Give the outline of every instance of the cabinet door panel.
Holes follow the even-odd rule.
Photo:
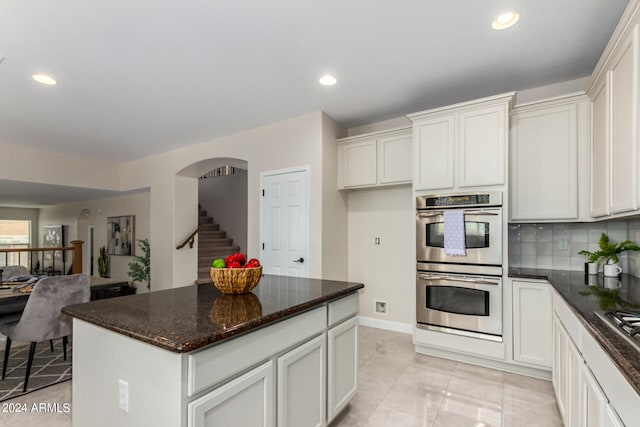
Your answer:
[[[577,159],[578,151],[577,128],[577,104],[573,104],[512,115],[511,174],[512,220],[547,219],[576,219],[578,215],[578,182]]]
[[[459,113],[459,160],[460,164],[459,173],[459,187],[494,185],[504,184],[506,132],[506,108],[502,106],[494,106],[478,110]]]
[[[551,296],[549,285],[543,283],[521,282],[513,281],[513,303],[514,317],[513,321],[514,337],[514,360],[546,368],[551,368],[551,342],[552,338],[551,323]]]
[[[274,427],[274,416],[273,362],[269,361],[236,379],[189,403],[188,408],[188,427],[238,426],[249,427]]]
[[[342,410],[356,393],[357,389],[358,341],[357,316],[350,319],[329,330],[327,335],[328,345],[328,381],[327,385],[328,389],[327,397],[328,403],[327,410],[328,414],[327,421],[331,422],[336,415]]]
[[[344,168],[344,184],[345,188],[369,185],[375,185],[377,178],[377,162],[376,157],[377,153],[376,140],[373,140],[345,145],[344,150],[345,159]]]
[[[636,191],[635,187],[637,180],[629,178],[635,176],[636,166],[636,158],[637,132],[635,128],[636,122],[637,94],[633,91],[638,80],[636,67],[637,59],[636,44],[637,26],[632,35],[622,46],[619,50],[619,54],[612,65],[610,74],[611,112],[611,141],[610,145],[611,157],[611,213],[628,211],[636,208]]]
[[[604,423],[604,413],[607,400],[596,380],[586,365],[584,364],[582,374],[582,395],[581,416],[582,420],[581,425],[585,427],[601,427]]]
[[[278,427],[296,427],[300,426],[315,427],[325,426],[325,406],[326,402],[325,381],[325,335],[321,335],[313,340],[293,350],[278,358],[278,384],[277,423]]]
[[[611,406],[607,404],[605,408],[604,418],[604,422],[603,427],[625,427],[615,411]]]
[[[566,410],[569,399],[568,394],[568,388],[567,341],[568,337],[561,323],[555,315],[553,318],[553,362],[552,381],[558,405],[559,411],[564,422],[567,424],[567,417],[568,411]]]
[[[609,216],[609,142],[610,138],[609,133],[609,106],[608,85],[609,75],[607,74],[594,94],[592,98],[592,131],[591,154],[591,207],[590,212],[593,217]]]
[[[379,183],[383,184],[411,182],[412,178],[412,135],[397,135],[399,136],[380,138],[378,142],[379,151],[378,155],[379,161]]]
[[[417,143],[415,148],[416,166],[415,189],[421,190],[449,189],[454,187],[454,115],[418,121],[414,125],[414,139]]]

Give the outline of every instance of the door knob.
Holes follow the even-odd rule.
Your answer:
[[[304,262],[304,258],[300,257],[299,259],[292,261],[298,263],[302,263]]]

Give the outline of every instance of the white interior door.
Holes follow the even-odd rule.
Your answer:
[[[297,170],[289,172],[268,172],[264,174],[262,180],[263,196],[261,200],[262,224],[261,230],[262,242],[261,262],[265,274],[270,274],[300,277],[308,277],[308,237],[309,233],[308,184],[308,170]]]

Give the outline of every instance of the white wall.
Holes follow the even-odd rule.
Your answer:
[[[247,246],[247,170],[236,168],[233,175],[208,178],[198,181],[198,200],[203,209],[207,210],[209,216],[214,217],[214,222],[219,224],[222,230],[226,231],[227,237],[233,239],[233,244],[240,246],[240,251],[246,254]]]
[[[154,289],[170,288],[196,279],[196,269],[188,262],[177,262],[185,257],[196,259],[195,251],[178,255],[174,246],[187,235],[175,232],[174,218],[192,213],[193,222],[184,226],[193,229],[197,223],[197,173],[193,175],[191,186],[194,190],[187,189],[185,183],[180,184],[181,190],[193,193],[196,209],[182,196],[179,204],[176,195],[176,174],[187,167],[203,160],[222,157],[240,159],[247,161],[248,214],[247,219],[247,252],[249,257],[260,257],[260,236],[259,213],[260,199],[259,176],[260,172],[306,165],[310,167],[310,232],[309,277],[322,277],[323,237],[323,166],[331,167],[323,162],[323,131],[333,127],[322,128],[323,113],[315,112],[213,141],[194,145],[126,164],[122,172],[124,182],[131,188],[150,188],[150,201],[152,216],[150,230],[154,247],[152,251],[152,277],[160,279],[154,279]],[[346,247],[346,239],[342,238],[342,247]]]
[[[322,136],[322,167],[323,171],[322,194],[322,268],[321,277],[325,279],[346,280],[348,275],[347,228],[347,194],[337,190],[337,148],[336,139],[345,136],[347,130],[329,116],[323,113],[322,122],[323,129]]]
[[[0,170],[0,178],[11,180],[89,188],[111,190],[119,190],[121,186],[121,177],[119,173],[121,164],[99,159],[76,156],[71,154],[65,154],[6,143],[0,143],[3,158],[11,161],[4,161]]]
[[[150,214],[149,203],[150,195],[148,191],[129,195],[84,202],[66,204],[40,209],[39,222],[40,226],[61,224],[66,226],[65,245],[76,239],[84,241],[83,252],[83,261],[89,258],[88,240],[89,242],[89,227],[94,226],[94,275],[98,276],[97,259],[99,247],[107,245],[107,217],[114,216],[135,215],[135,240],[142,239],[150,237]],[[111,256],[111,277],[120,280],[130,280],[128,273],[128,263],[132,261],[132,256]],[[90,218],[82,218],[78,216],[83,208],[88,208],[91,212]],[[146,291],[146,286],[137,285],[139,291]],[[153,253],[154,246],[151,240],[151,253]],[[139,249],[136,244],[136,254],[139,254]]]
[[[407,186],[357,190],[348,193],[348,281],[363,282],[365,287],[360,294],[360,315],[384,321],[398,322],[412,326],[415,322],[415,308],[412,303],[415,292],[415,243],[414,239],[415,217],[412,200],[413,195],[412,186]],[[374,300],[387,301],[388,315],[381,315],[374,312]],[[380,245],[374,245],[375,237],[380,237]]]

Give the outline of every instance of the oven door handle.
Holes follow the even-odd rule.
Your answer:
[[[451,281],[455,281],[471,283],[489,285],[499,285],[499,281],[491,281],[479,279],[469,278],[456,278],[444,276],[438,276],[418,275],[418,278],[424,280],[444,281],[446,280]]]
[[[496,216],[500,214],[496,212],[477,210],[470,210],[468,211],[464,211],[464,215],[479,215]],[[422,218],[426,218],[443,215],[445,213],[442,211],[432,211],[428,213],[421,212],[417,214],[417,217]]]
[[[420,218],[428,218],[432,217],[439,216],[443,215],[443,211],[432,211],[428,213],[426,213],[422,212],[417,214],[417,217]]]
[[[500,215],[496,212],[486,211],[481,211],[475,210],[477,211],[466,211],[465,210],[464,215],[488,215],[495,216]]]

